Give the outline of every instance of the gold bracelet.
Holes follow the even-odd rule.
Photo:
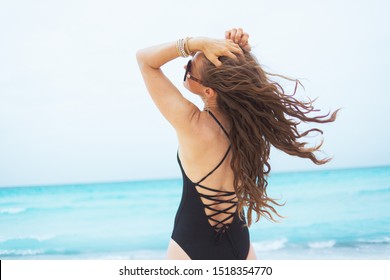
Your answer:
[[[181,55],[179,44],[180,46],[180,39],[176,41],[176,49],[179,56],[182,56],[182,53]]]
[[[179,56],[182,57],[187,57],[189,56],[189,52],[188,54],[185,48],[185,39],[178,39],[176,43],[176,48]]]
[[[185,51],[188,56],[191,55],[192,55],[192,53],[189,48],[189,44],[188,43],[191,38],[192,40],[192,37],[186,37],[184,41],[184,47]]]
[[[184,57],[188,57],[188,55],[185,50],[184,47],[184,39],[178,39],[177,42],[177,47],[179,56]]]

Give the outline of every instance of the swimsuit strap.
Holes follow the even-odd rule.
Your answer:
[[[203,181],[209,176],[216,170],[219,168],[219,167],[223,162],[226,158],[229,152],[230,152],[231,146],[230,144],[229,147],[223,158],[217,166],[205,176],[199,181],[195,184],[197,185],[199,184]]]
[[[225,222],[232,218],[235,214],[237,210],[233,209],[237,206],[237,200],[236,193],[234,192],[219,190],[212,189],[199,184],[196,186],[214,192],[208,195],[198,191],[200,197],[205,199],[209,202],[203,203],[204,207],[212,211],[212,213],[207,216],[208,220],[215,222],[216,224],[212,226],[216,232],[222,233],[228,228],[230,224],[226,224]],[[227,216],[221,220],[214,216],[216,216],[220,214],[226,214]],[[229,204],[222,209],[218,206],[222,204]]]
[[[199,181],[195,184],[197,185],[201,183],[203,181],[209,176],[216,170],[217,170],[222,163],[223,163],[227,156],[230,151],[231,147],[231,144],[230,144],[227,151],[222,159],[216,167],[205,176]],[[229,135],[223,126],[211,111],[207,110],[207,111],[213,118],[221,128],[227,136],[228,138],[229,136]]]
[[[210,114],[217,123],[221,128],[227,136],[229,139],[229,135],[228,133],[223,126],[211,111],[207,110],[208,114],[209,112]]]

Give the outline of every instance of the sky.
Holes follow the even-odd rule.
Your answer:
[[[254,53],[266,71],[300,79],[305,87],[298,90],[297,98],[318,98],[315,105],[324,112],[342,108],[336,122],[319,126],[324,132],[324,156],[334,157],[331,162],[323,166],[316,166],[308,160],[286,155],[274,148],[271,153],[272,172],[281,172],[390,165],[389,114],[390,95],[387,85],[390,63],[390,26],[388,1],[311,1],[307,0],[253,1],[209,0],[190,1],[127,1],[123,0],[21,1],[2,1],[0,8],[0,186],[46,185],[174,178],[180,178],[181,174],[176,160],[177,142],[175,131],[159,112],[148,95],[136,63],[135,54],[138,49],[191,36],[223,37],[226,30],[240,26],[249,33]],[[179,58],[162,67],[165,72],[188,99],[203,108],[199,98],[186,91],[182,84],[183,66],[188,60]],[[288,91],[294,90],[291,82],[282,82]],[[320,142],[321,136],[308,139],[313,143]]]

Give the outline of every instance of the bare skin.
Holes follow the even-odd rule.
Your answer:
[[[139,51],[137,55],[139,66],[148,90],[154,102],[162,114],[173,126],[177,134],[179,145],[179,156],[186,174],[193,183],[199,180],[219,163],[229,146],[229,140],[207,111],[202,111],[184,97],[180,92],[163,73],[160,67],[169,61],[178,57],[175,41]],[[242,53],[241,47],[250,50],[248,42],[248,34],[239,29],[233,29],[225,32],[225,39],[194,38],[189,41],[189,50],[198,52],[193,59],[191,74],[200,78],[199,70],[202,65],[201,57],[204,56],[218,67],[221,63],[218,59],[220,55],[235,57]],[[199,96],[227,130],[229,131],[225,118],[221,113],[216,102],[217,93],[213,90],[191,79],[186,79],[184,86],[191,92]],[[222,165],[209,177],[202,183],[206,186],[224,186],[219,189],[226,191],[234,191],[233,182],[234,176],[230,166],[231,158],[231,152]],[[175,241],[171,239],[167,251],[166,259],[190,259],[184,251]],[[252,245],[251,244],[247,259],[257,259]],[[223,219],[225,214],[220,214],[219,219]],[[220,208],[227,207],[221,203]],[[209,194],[204,189],[204,194]]]

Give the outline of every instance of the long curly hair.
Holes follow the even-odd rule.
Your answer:
[[[217,94],[217,104],[222,113],[226,118],[230,131],[229,136],[232,148],[232,156],[231,167],[234,173],[234,186],[238,201],[237,209],[241,219],[245,216],[243,208],[247,206],[247,225],[250,226],[252,222],[252,212],[256,212],[256,223],[262,216],[270,220],[275,221],[273,214],[280,216],[273,205],[283,206],[267,195],[267,181],[271,168],[269,161],[271,145],[287,154],[309,159],[314,163],[319,165],[329,162],[330,158],[318,159],[314,153],[319,150],[323,143],[312,147],[306,147],[307,142],[301,142],[302,138],[314,131],[324,134],[322,130],[314,128],[302,132],[298,132],[298,125],[302,122],[328,123],[335,121],[338,110],[323,115],[309,116],[310,113],[320,111],[313,107],[313,99],[306,102],[297,100],[294,96],[300,81],[280,75],[268,73],[263,70],[254,55],[249,52],[244,51],[244,55],[240,56],[237,60],[226,57],[220,57],[221,66],[216,67],[203,56],[203,66],[200,71],[203,86],[212,88]],[[272,76],[276,76],[295,82],[295,91],[288,96],[280,84],[271,80]]]

